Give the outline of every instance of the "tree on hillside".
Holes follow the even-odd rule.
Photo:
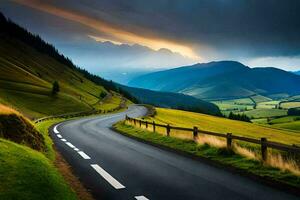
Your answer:
[[[288,109],[287,115],[288,114],[290,116],[300,116],[300,108],[292,108]]]
[[[52,87],[52,95],[56,95],[60,90],[59,83],[56,81],[54,81]]]
[[[242,121],[249,122],[251,122],[251,119],[247,116],[244,114],[235,114],[232,112],[231,111],[228,117],[230,119]]]
[[[107,93],[103,91],[101,91],[99,97],[102,99],[107,96]]]

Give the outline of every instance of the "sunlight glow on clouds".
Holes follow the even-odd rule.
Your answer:
[[[107,42],[108,41],[116,45],[120,45],[124,44],[118,41],[105,38],[101,37],[94,36],[92,35],[88,35],[88,38],[89,36],[92,40],[93,39],[98,42]]]
[[[62,18],[77,22],[98,31],[103,34],[108,35],[113,38],[108,40],[114,43],[134,44],[136,43],[141,45],[146,46],[154,50],[158,50],[164,48],[171,50],[173,52],[179,53],[182,55],[192,59],[196,61],[201,61],[200,57],[196,54],[192,48],[187,45],[160,38],[156,38],[140,35],[126,31],[105,22],[101,20],[88,17],[76,12],[63,9],[35,0],[13,0],[18,3],[38,10],[43,11],[56,16],[62,17]],[[101,36],[100,38],[94,36],[91,38],[101,41]]]

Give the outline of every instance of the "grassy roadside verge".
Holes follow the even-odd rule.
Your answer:
[[[62,118],[50,120],[35,124],[35,128],[43,135],[45,143],[45,149],[42,151],[38,151],[21,144],[18,144],[5,139],[0,139],[0,199],[11,200],[19,199],[26,200],[75,200],[79,199],[84,200],[89,200],[93,199],[91,195],[83,186],[78,179],[72,172],[71,168],[59,153],[55,149],[53,142],[48,133],[48,128],[54,124],[67,120]]]
[[[224,148],[218,148],[210,146],[206,144],[202,145],[197,144],[193,141],[163,136],[163,135],[145,130],[134,128],[133,126],[127,125],[123,122],[119,122],[112,127],[119,132],[125,135],[149,142],[149,143],[157,145],[181,153],[197,158],[203,159],[212,162],[217,165],[228,168],[239,173],[247,175],[257,179],[271,184],[275,186],[293,191],[299,193],[300,185],[300,177],[293,174],[287,171],[283,171],[276,168],[270,167],[264,165],[258,161],[247,158],[233,152],[229,152]]]
[[[44,137],[46,147],[45,156],[52,161],[56,160],[55,159],[55,151],[53,147],[53,142],[48,133],[48,130],[51,125],[67,120],[62,118],[56,118],[58,119],[48,120],[44,121],[37,124],[35,124],[35,127]]]
[[[59,152],[55,150],[54,144],[49,134],[49,128],[53,125],[64,121],[72,119],[79,118],[80,117],[74,117],[76,118],[71,118],[67,119],[63,118],[58,118],[41,122],[35,125],[36,129],[43,135],[45,139],[46,149],[45,154],[59,173],[63,178],[62,182],[66,183],[70,191],[71,190],[76,194],[76,198],[74,199],[87,200],[93,200],[92,196],[73,173],[72,169]],[[67,198],[58,198],[61,199],[69,199]]]
[[[38,200],[42,199],[47,200],[66,199],[70,200],[77,199],[75,192],[69,186],[64,179],[64,178],[55,166],[53,162],[49,157],[54,157],[53,149],[50,148],[50,138],[46,135],[41,135],[35,128],[31,122],[20,113],[9,107],[0,104],[0,186],[0,199],[11,200],[19,199],[26,200]]]
[[[70,200],[77,199],[75,192],[70,188],[51,160],[50,160],[42,153],[25,146],[14,143],[0,138],[0,199],[11,200],[17,199],[30,200],[41,200],[39,199],[47,200],[66,199]]]

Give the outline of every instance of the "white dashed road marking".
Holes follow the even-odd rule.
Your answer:
[[[72,148],[76,148],[75,147],[72,143],[68,142],[66,142],[67,145]]]
[[[87,154],[82,151],[78,151],[78,155],[79,154],[85,159],[90,159],[90,158]]]
[[[59,138],[61,138],[63,137],[59,134],[57,134],[58,139]]]
[[[107,181],[116,189],[122,189],[126,187],[124,186],[119,182],[103,169],[98,165],[96,164],[92,164],[91,167],[98,173]]]
[[[54,132],[54,133],[58,134],[59,132],[57,129],[58,125],[56,125],[53,130]]]
[[[66,142],[68,140],[65,139],[61,139],[61,141]]]
[[[79,149],[78,148],[74,148],[75,151],[79,151]]]
[[[135,196],[135,199],[140,200],[150,200],[144,196]]]

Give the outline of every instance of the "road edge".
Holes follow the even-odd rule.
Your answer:
[[[53,143],[52,145],[55,153],[55,158],[53,162],[53,164],[58,171],[72,190],[75,192],[79,200],[96,200],[93,195],[83,183],[75,173],[72,166],[69,164],[59,150],[57,149],[52,136],[54,133],[53,134],[53,129],[56,125],[73,120],[71,119],[67,119],[63,121],[58,123],[52,124],[48,129],[48,133]]]

